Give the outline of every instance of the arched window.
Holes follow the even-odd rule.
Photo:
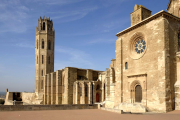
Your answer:
[[[42,54],[42,65],[43,63],[44,56]]]
[[[100,85],[98,84],[96,88],[96,90],[99,90],[100,89]]]
[[[50,55],[48,58],[48,64],[50,64]]]
[[[38,55],[37,57],[37,65],[38,63]]]
[[[86,83],[85,90],[85,97],[87,97],[88,93],[88,87]]]
[[[48,49],[51,50],[51,41],[48,41]]]
[[[42,71],[42,77],[43,75],[43,69]]]
[[[178,51],[180,51],[180,31],[178,34]]]
[[[42,40],[42,49],[44,49],[44,40]]]
[[[41,82],[41,89],[43,89],[43,79]]]
[[[125,65],[125,69],[128,69],[128,62],[126,62]]]
[[[37,50],[38,48],[38,40],[37,42]]]
[[[45,30],[45,22],[43,22],[43,30]]]

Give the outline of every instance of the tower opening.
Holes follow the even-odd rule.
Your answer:
[[[44,49],[44,40],[42,40],[42,49]]]
[[[49,41],[48,44],[48,49],[51,50],[51,41]]]
[[[43,30],[45,30],[45,22],[43,22]]]
[[[126,71],[128,68],[128,63],[126,61],[125,66]]]

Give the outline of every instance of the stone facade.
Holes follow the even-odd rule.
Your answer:
[[[102,91],[104,86],[102,86],[102,80],[101,82],[98,78],[98,75],[102,73],[101,71],[97,71],[88,69],[83,69],[68,67],[67,67],[64,69],[53,72],[50,73],[44,76],[44,104],[49,104],[53,105],[58,104],[92,104],[96,102],[102,102],[104,97],[102,94]]]
[[[52,20],[40,18],[38,22],[38,30],[36,30],[35,76],[35,103],[41,100],[40,104],[50,105],[71,104],[101,104],[106,110],[130,112],[137,112],[139,113],[148,111],[153,112],[166,112],[174,110],[180,110],[180,35],[180,17],[179,13],[180,9],[180,0],[170,0],[168,7],[168,12],[164,11],[163,10],[151,16],[151,11],[141,5],[135,5],[134,10],[131,14],[131,27],[128,28],[116,34],[118,38],[116,42],[116,58],[111,60],[110,67],[105,71],[101,71],[68,67],[54,72],[54,33]],[[29,101],[24,99],[25,102]],[[29,97],[23,97],[29,99]],[[30,102],[32,103],[32,98]]]

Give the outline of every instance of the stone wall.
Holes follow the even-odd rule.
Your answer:
[[[134,103],[135,101],[133,94],[134,94],[132,90],[136,87],[135,85],[139,84],[142,88],[142,104],[150,111],[166,112],[167,108],[166,103],[166,85],[169,84],[169,79],[167,75],[166,77],[168,67],[166,61],[166,56],[167,52],[164,48],[168,45],[164,42],[169,38],[165,39],[165,28],[164,28],[167,23],[163,17],[159,17],[142,26],[140,26],[118,37],[116,48],[116,83],[115,94],[116,98],[115,102],[115,106],[122,102],[129,103]],[[146,48],[144,52],[140,55],[134,52],[135,50],[132,45],[134,40],[138,39],[137,40],[141,39],[145,40],[146,44]],[[125,68],[126,61],[128,64],[128,69]]]
[[[11,105],[5,106],[7,105],[3,105],[0,107],[0,111],[33,111],[38,110],[36,111],[43,110],[71,110],[86,109],[98,109],[98,105],[91,105],[87,104],[89,105],[85,104],[87,105],[83,104],[85,105]]]

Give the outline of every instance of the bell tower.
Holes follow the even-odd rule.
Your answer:
[[[167,8],[168,12],[178,17],[180,17],[180,0],[170,0]]]
[[[51,72],[54,72],[54,48],[55,36],[55,32],[53,28],[53,23],[52,19],[48,18],[45,19],[45,17],[43,18],[40,17],[40,19],[38,19],[38,27],[36,27],[36,31],[35,50],[35,93],[43,93],[44,91],[44,75],[45,75]]]

